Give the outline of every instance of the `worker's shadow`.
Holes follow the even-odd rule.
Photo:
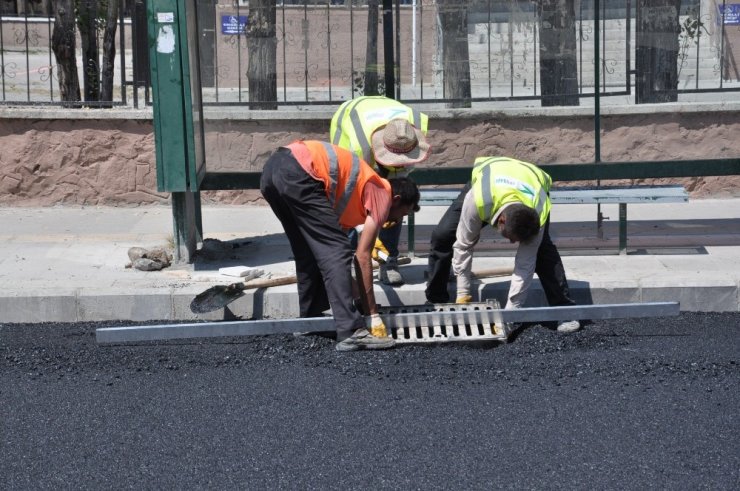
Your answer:
[[[257,267],[284,262],[292,261],[293,255],[289,243],[284,233],[270,234],[258,237],[223,240],[206,238],[202,243],[194,255],[193,267],[194,271],[218,271],[219,268],[236,266]]]
[[[399,293],[399,287],[383,284],[379,279],[379,272],[377,269],[374,275],[374,285],[382,291],[387,298],[387,302],[391,305],[420,305],[426,303],[426,297],[425,292],[427,280],[425,275],[428,269],[428,264],[404,264],[399,266],[399,270],[404,280],[404,285],[400,289],[403,293],[403,301]]]
[[[403,305],[401,298],[398,293],[395,287],[390,285],[383,284],[383,283],[375,279],[374,284],[374,288],[379,288],[384,294],[386,298],[388,305],[395,305],[393,306]],[[413,302],[408,303],[412,304]]]

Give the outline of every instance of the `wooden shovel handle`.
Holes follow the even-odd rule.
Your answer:
[[[264,279],[262,278],[258,278],[245,282],[243,286],[245,290],[263,288],[293,284],[297,283],[297,277],[294,275],[281,277]],[[513,272],[513,268],[509,267],[500,267],[474,271],[473,273],[476,278],[482,278],[511,275]],[[354,265],[358,269],[359,265]]]
[[[250,289],[267,288],[269,287],[293,284],[297,282],[297,277],[294,275],[290,276],[262,279],[264,278],[258,278],[248,281],[244,283],[244,290]]]

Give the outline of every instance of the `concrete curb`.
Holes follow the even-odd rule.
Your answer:
[[[295,286],[275,287],[265,291],[250,292],[233,302],[225,309],[205,314],[193,314],[189,307],[193,297],[208,287],[201,285],[197,287],[140,289],[134,293],[125,289],[96,292],[80,289],[40,291],[35,294],[17,294],[0,297],[1,323],[14,323],[121,321],[156,321],[229,320],[259,318],[294,318],[298,316],[298,298]],[[598,285],[576,280],[571,282],[571,295],[581,305],[596,304],[678,301],[682,311],[723,312],[740,312],[740,282],[724,278],[710,284],[700,279],[694,282],[685,281],[678,284],[648,279],[638,283],[621,281]],[[377,300],[383,305],[419,305],[425,302],[423,285],[393,289],[375,284]],[[508,280],[480,282],[474,296],[475,301],[494,298],[504,304],[508,290]],[[534,285],[527,305],[546,306],[545,296],[539,285]]]

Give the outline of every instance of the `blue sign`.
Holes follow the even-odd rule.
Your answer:
[[[720,18],[721,18],[724,13],[724,25],[740,25],[740,4],[729,4],[727,5],[718,5]]]
[[[247,23],[247,16],[226,15],[222,15],[221,20],[222,34],[227,35],[231,35],[244,34]]]

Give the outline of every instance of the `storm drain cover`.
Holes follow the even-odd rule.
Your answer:
[[[455,304],[435,304],[393,307],[380,307],[379,312],[396,343],[431,343],[454,342],[506,341],[511,327],[495,320],[496,315],[500,308],[498,301],[492,300],[484,303],[473,303],[461,305]],[[415,314],[411,316],[394,316],[397,314]]]

